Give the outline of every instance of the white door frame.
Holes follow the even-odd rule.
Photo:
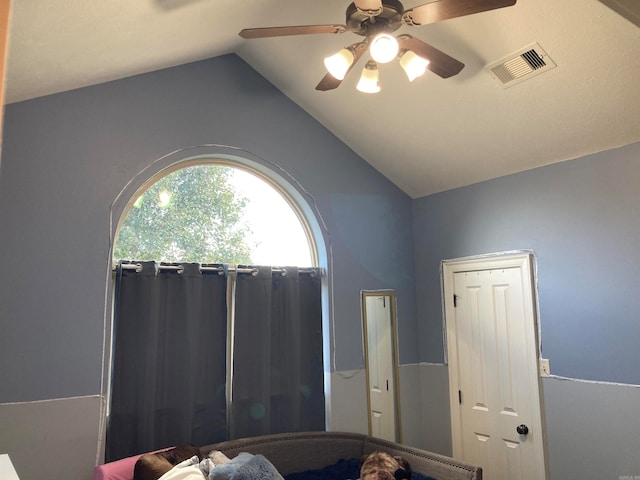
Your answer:
[[[532,427],[541,432],[542,444],[537,461],[543,464],[546,478],[549,478],[546,444],[546,437],[543,425],[543,405],[540,369],[540,350],[537,296],[536,291],[535,259],[533,253],[528,251],[511,251],[507,252],[447,260],[441,261],[441,274],[446,343],[446,358],[448,363],[452,442],[453,454],[454,458],[461,458],[462,447],[461,418],[459,391],[458,353],[456,331],[457,331],[454,298],[454,274],[460,272],[507,268],[522,268],[524,282],[530,280],[530,288],[524,288],[525,302],[525,316],[528,320],[528,355],[535,364],[535,370],[538,374],[534,391],[537,391],[538,402],[533,402]]]

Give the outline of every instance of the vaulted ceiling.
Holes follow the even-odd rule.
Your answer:
[[[514,6],[417,27],[402,27],[396,34],[409,33],[466,64],[457,76],[444,79],[430,72],[410,83],[396,62],[380,66],[381,93],[367,95],[355,89],[365,58],[335,90],[322,92],[314,88],[326,72],[322,58],[362,39],[351,32],[245,40],[237,35],[245,27],[344,23],[349,0],[113,0],[98,2],[71,0],[13,0],[11,13],[6,100],[10,103],[234,52],[413,198],[640,141],[640,8],[634,0],[519,0]],[[533,46],[554,67],[506,87],[485,67]],[[426,0],[404,0],[405,9],[424,4]]]

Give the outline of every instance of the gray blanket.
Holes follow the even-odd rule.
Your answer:
[[[203,471],[208,480],[284,480],[275,467],[262,455],[254,455],[246,452],[242,452],[226,464],[215,467],[208,471]]]
[[[230,480],[283,480],[283,478],[274,466],[263,456],[258,454],[254,456],[241,466],[231,475]]]

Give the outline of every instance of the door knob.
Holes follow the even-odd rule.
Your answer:
[[[517,426],[516,430],[518,434],[523,435],[527,435],[529,431],[528,427],[526,425],[522,424],[522,425]]]

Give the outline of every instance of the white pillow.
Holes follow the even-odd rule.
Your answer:
[[[175,466],[168,472],[161,476],[159,480],[202,480],[204,476],[199,466],[199,460],[197,456],[193,456],[193,457],[180,463]]]

